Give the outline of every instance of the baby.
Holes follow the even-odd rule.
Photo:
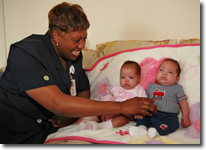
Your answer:
[[[101,98],[102,101],[117,101],[121,102],[134,97],[147,97],[145,90],[139,84],[141,80],[141,69],[138,63],[134,61],[126,61],[122,66],[120,72],[120,85],[115,86],[111,89],[111,93],[107,91],[107,95]],[[118,127],[122,126],[126,124],[135,119],[133,115],[129,116],[126,116],[122,114],[110,114],[112,115],[107,115],[101,116],[101,123],[97,123],[97,121],[84,121],[79,124],[79,130],[87,129],[98,130],[96,129],[109,128]]]
[[[136,126],[129,129],[129,132],[131,136],[140,136],[147,135],[151,138],[155,138],[158,135],[167,135],[175,131],[179,128],[178,114],[181,108],[182,113],[181,124],[183,127],[187,127],[191,125],[191,122],[189,118],[189,106],[187,100],[187,98],[184,92],[183,88],[178,82],[180,78],[180,73],[181,71],[179,63],[175,60],[171,59],[166,59],[160,64],[156,77],[156,82],[154,82],[150,83],[147,89],[148,98],[154,99],[157,100],[153,103],[160,109],[157,113],[152,115],[151,117],[147,116],[146,116],[142,119],[137,119]]]

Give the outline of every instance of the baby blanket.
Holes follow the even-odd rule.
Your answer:
[[[100,100],[102,96],[106,96],[106,91],[110,91],[113,86],[119,84],[119,78],[120,68],[123,63],[127,60],[131,60],[135,61],[139,63],[142,70],[142,79],[140,83],[141,86],[146,89],[150,82],[155,81],[156,75],[157,70],[162,60],[166,58],[172,58],[178,61],[180,64],[182,72],[181,72],[179,84],[182,85],[188,98],[188,101],[190,109],[190,117],[192,124],[190,127],[186,128],[181,127],[176,131],[166,136],[158,136],[152,140],[146,136],[138,137],[133,137],[129,135],[128,131],[131,126],[135,126],[134,121],[124,126],[118,128],[114,128],[97,130],[84,130],[78,131],[78,123],[60,129],[55,133],[49,135],[44,143],[49,143],[53,141],[66,140],[79,140],[88,141],[93,143],[116,144],[200,144],[200,75],[200,44],[186,44],[184,45],[162,45],[150,47],[131,49],[115,53],[105,56],[101,58],[90,68],[85,70],[89,79],[91,87],[91,99],[96,100]],[[181,112],[179,115],[179,120],[181,120]]]

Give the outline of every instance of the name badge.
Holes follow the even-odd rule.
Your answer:
[[[72,96],[76,96],[76,88],[75,79],[71,79],[71,85],[70,92]]]
[[[71,81],[71,85],[70,92],[72,96],[76,96],[77,95],[76,92],[76,88],[75,79],[73,79],[71,74],[74,74],[75,73],[75,69],[73,65],[72,64],[69,70],[70,77]]]

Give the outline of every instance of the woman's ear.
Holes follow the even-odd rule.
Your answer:
[[[52,32],[53,41],[54,39],[55,43],[59,43],[60,39],[60,35],[58,31],[54,30]]]

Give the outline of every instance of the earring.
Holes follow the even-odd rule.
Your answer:
[[[56,46],[58,46],[59,45],[57,41]]]

